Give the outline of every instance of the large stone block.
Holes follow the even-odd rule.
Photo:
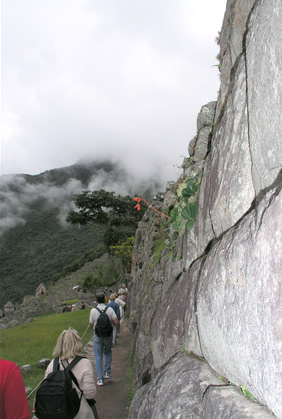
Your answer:
[[[212,127],[210,126],[206,126],[201,129],[198,134],[196,144],[195,151],[193,157],[193,159],[196,163],[205,159],[208,151],[208,145],[210,138],[211,133],[212,131]]]
[[[272,184],[282,166],[282,126],[281,122],[282,106],[282,78],[281,74],[282,64],[282,33],[281,29],[282,25],[282,13],[281,0],[270,0],[263,2],[258,2],[252,14],[249,25],[250,29],[247,36],[246,43],[247,80],[248,90],[248,100],[249,130],[253,180],[257,195],[262,190],[268,187]]]
[[[169,364],[165,369],[158,374],[152,382],[140,388],[135,395],[131,405],[129,419],[150,419],[201,418],[203,410],[202,398],[205,391],[209,384],[219,385],[223,382],[214,374],[207,364],[194,357],[178,354]]]
[[[150,350],[150,336],[146,336],[141,330],[137,336],[135,341],[133,357],[132,358],[132,371],[134,378],[133,383],[135,389],[145,384],[151,380],[152,372],[152,354]]]
[[[210,386],[205,394],[204,401],[204,407],[203,418],[210,419],[219,418],[246,419],[273,419],[274,417],[268,409],[251,400],[246,397],[242,397],[242,393],[240,393],[238,389],[230,386],[223,387],[219,386]]]
[[[268,410],[240,394],[238,390],[230,387],[226,387],[220,378],[207,364],[196,357],[179,353],[171,361],[155,378],[153,381],[142,387],[136,392],[131,405],[129,419],[187,419],[192,418],[215,419],[235,418],[242,419],[269,418],[273,417]]]
[[[153,320],[152,327],[152,343],[151,343],[153,355],[154,367],[159,370],[179,349],[183,345],[184,349],[191,351],[201,356],[201,351],[199,345],[195,313],[195,293],[197,285],[198,267],[200,263],[196,263],[190,271],[183,274],[172,289],[168,297],[160,306]]]
[[[211,224],[212,230],[216,237],[220,236],[224,232],[234,225],[249,209],[255,196],[252,180],[252,163],[249,146],[247,105],[246,98],[246,89],[245,66],[244,59],[242,58],[238,67],[232,93],[229,97],[224,114],[215,132],[212,142],[212,149],[208,159],[204,173],[204,177],[208,177],[203,184],[200,191],[198,224],[202,225]],[[200,249],[204,249],[207,243],[207,237],[199,237],[200,243]]]
[[[197,132],[199,132],[202,128],[210,126],[212,126],[214,121],[216,106],[216,101],[213,101],[208,103],[201,107],[201,109],[197,117]]]
[[[254,210],[224,236],[221,241],[216,244],[206,258],[201,274],[198,298],[198,323],[202,350],[205,357],[213,368],[235,384],[242,385],[250,391],[262,404],[266,404],[278,417],[282,417],[282,373],[282,284],[281,280],[282,264],[282,232],[281,228],[282,214],[282,191],[278,188],[266,196],[255,210]]]
[[[255,0],[229,0],[227,3],[225,15],[220,34],[220,51],[219,58],[221,83],[216,112],[216,124],[219,118],[222,114],[230,89],[232,82],[232,71],[236,65],[236,62],[238,58],[242,53],[244,49],[243,40],[247,27],[247,23],[250,13],[255,2]]]

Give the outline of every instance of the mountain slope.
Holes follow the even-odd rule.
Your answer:
[[[0,242],[0,308],[10,300],[14,303],[20,302],[26,294],[34,294],[38,285],[43,282],[47,285],[52,283],[59,277],[65,265],[79,265],[79,259],[84,256],[84,260],[97,258],[105,251],[103,244],[104,226],[96,225],[79,226],[67,224],[65,220],[67,213],[72,207],[72,199],[74,194],[86,190],[107,189],[123,195],[138,193],[149,198],[157,191],[158,184],[140,180],[136,182],[119,165],[109,162],[92,162],[84,165],[82,163],[63,168],[51,170],[35,176],[27,175],[3,176],[1,180],[0,201],[1,199]]]

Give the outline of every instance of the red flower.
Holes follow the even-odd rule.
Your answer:
[[[134,197],[133,200],[137,202],[136,206],[133,208],[136,208],[139,212],[141,208],[140,202],[142,199],[143,198]]]
[[[140,203],[142,199],[148,206],[148,207],[152,209],[156,212],[160,214],[162,215],[160,216],[164,216],[169,219],[170,219],[172,218],[168,216],[159,211],[150,205],[144,198],[134,197],[133,200],[138,203],[136,205],[134,208],[136,208],[139,212],[141,208],[141,207]]]

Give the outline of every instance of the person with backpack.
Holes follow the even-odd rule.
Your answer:
[[[35,408],[36,417],[40,419],[50,418],[71,419],[92,419],[96,417],[92,406],[95,405],[94,397],[96,393],[96,389],[94,375],[91,361],[86,358],[79,355],[83,347],[82,340],[75,329],[70,328],[61,333],[57,341],[53,354],[55,357],[49,364],[45,372],[45,378],[41,383],[36,395]]]
[[[94,330],[94,343],[93,347],[97,377],[97,385],[102,386],[104,383],[103,379],[111,379],[112,346],[113,325],[118,325],[119,321],[112,307],[106,306],[105,301],[105,293],[97,293],[96,298],[98,305],[90,311],[89,323],[89,327]],[[103,355],[104,357],[104,377],[103,374]]]

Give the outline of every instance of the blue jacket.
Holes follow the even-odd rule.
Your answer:
[[[116,314],[117,317],[120,322],[120,314],[119,305],[113,301],[111,301],[106,305],[112,308]]]

